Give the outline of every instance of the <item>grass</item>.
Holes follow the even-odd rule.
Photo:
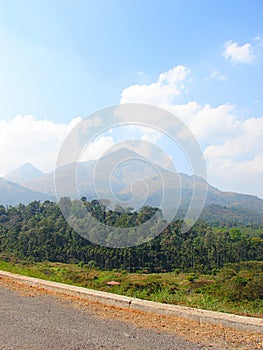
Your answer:
[[[263,313],[263,300],[255,300],[251,301],[243,300],[235,303],[223,298],[215,297],[206,292],[206,288],[213,284],[215,280],[215,276],[207,275],[193,276],[193,274],[188,274],[176,272],[155,274],[129,273],[126,271],[103,271],[85,266],[81,266],[74,264],[68,264],[48,262],[35,263],[19,262],[8,262],[0,260],[0,269],[11,272],[27,276],[90,288],[138,298],[150,300],[165,303],[181,305],[211,310],[258,317],[262,317]],[[108,287],[106,283],[111,280],[121,282],[119,286]]]

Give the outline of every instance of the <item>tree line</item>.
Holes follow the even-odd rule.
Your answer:
[[[6,208],[0,204],[0,258],[9,259],[11,255],[17,259],[27,259],[33,261],[56,261],[68,263],[77,263],[81,262],[90,266],[96,266],[102,269],[122,269],[130,271],[145,271],[154,272],[178,270],[179,271],[195,271],[209,273],[221,268],[228,263],[239,263],[243,261],[258,261],[263,260],[263,235],[256,237],[249,237],[236,228],[222,228],[216,230],[205,222],[199,221],[187,233],[181,230],[182,220],[172,221],[161,234],[147,242],[130,248],[109,248],[97,245],[87,240],[75,232],[68,224],[62,214],[58,204],[50,201],[35,201],[27,205],[21,204],[15,207]],[[82,197],[82,201],[95,218],[107,225],[118,227],[132,227],[142,224],[154,215],[159,209],[146,206],[135,212],[132,208],[125,209],[119,206],[112,210],[107,210],[105,206],[96,200],[88,201]]]

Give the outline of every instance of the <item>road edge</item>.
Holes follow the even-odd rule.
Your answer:
[[[139,299],[106,292],[98,291],[81,287],[55,282],[48,281],[32,277],[25,276],[5,271],[0,270],[0,277],[9,279],[26,285],[32,287],[41,288],[45,290],[92,301],[95,301],[105,305],[109,305],[129,309],[139,310],[146,313],[151,313],[169,316],[173,316],[198,322],[204,324],[208,323],[231,328],[241,331],[245,331],[263,333],[263,319],[258,318],[234,315],[221,312],[211,311],[175,305],[166,304]]]

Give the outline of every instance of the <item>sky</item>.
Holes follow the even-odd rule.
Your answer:
[[[65,137],[76,123],[100,109],[121,103],[140,102],[160,107],[175,114],[186,124],[200,144],[207,165],[208,181],[219,189],[252,194],[263,198],[263,112],[263,2],[259,0],[226,1],[190,0],[134,1],[44,0],[35,1],[25,0],[0,0],[0,177],[29,161],[44,172],[54,169],[58,152]],[[110,135],[102,135],[96,146],[95,158],[117,141],[118,131]],[[142,131],[138,137],[157,144],[165,145],[153,131]],[[172,153],[171,147],[166,145],[166,151]]]

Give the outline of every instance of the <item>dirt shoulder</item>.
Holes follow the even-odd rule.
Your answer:
[[[261,334],[251,332],[239,331],[224,327],[210,324],[204,324],[175,317],[141,312],[136,310],[119,308],[112,306],[108,306],[95,302],[89,301],[74,297],[48,291],[38,287],[32,287],[5,277],[0,277],[0,286],[14,290],[18,293],[25,296],[32,297],[39,295],[47,294],[55,296],[69,305],[86,311],[102,318],[106,318],[119,320],[123,322],[133,323],[137,327],[154,329],[158,333],[166,332],[175,334],[184,338],[189,341],[198,345],[204,349],[245,349],[249,350],[256,349],[263,349],[263,338]]]

